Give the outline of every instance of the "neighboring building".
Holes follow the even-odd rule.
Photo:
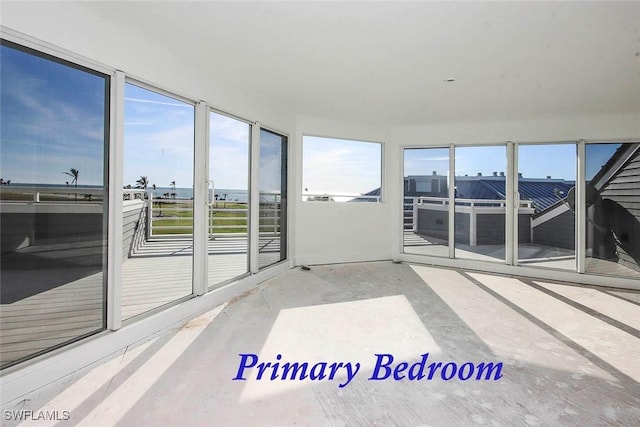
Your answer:
[[[518,190],[521,202],[530,202],[519,210],[519,241],[569,249],[575,249],[575,214],[567,202],[567,197],[575,182],[561,179],[545,178],[527,178],[520,176],[518,182]],[[503,172],[495,172],[490,176],[455,176],[455,190],[456,198],[474,201],[456,203],[456,241],[474,246],[478,244],[498,244],[504,242],[504,204],[499,202],[506,200],[506,178]],[[447,176],[434,173],[430,175],[410,175],[404,179],[405,197],[423,197],[448,198]],[[445,209],[436,203],[430,203],[418,213],[416,228],[418,233],[443,239],[447,236],[448,216]],[[477,201],[490,200],[495,202],[490,204]],[[477,208],[468,209],[472,204]],[[479,215],[474,220],[471,215]]]
[[[640,272],[640,193],[638,189],[640,182],[640,144],[622,144],[611,158],[587,184],[587,203],[589,207],[587,213],[587,241],[588,255],[597,258],[612,261]]]

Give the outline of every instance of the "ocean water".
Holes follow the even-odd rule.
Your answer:
[[[229,189],[221,189],[215,189],[215,196],[217,196],[219,201],[234,201],[247,203],[249,198],[247,190]],[[176,198],[189,200],[193,198],[193,188],[175,188]],[[154,190],[148,187],[148,190],[153,192],[154,198],[167,197],[174,191],[168,187],[158,187]],[[275,198],[275,194],[271,193],[266,194],[260,194],[260,202],[273,202]]]
[[[170,197],[171,193],[175,192],[178,199],[185,199],[189,200],[193,198],[193,188],[182,188],[178,187],[174,190],[169,187],[156,187],[155,190],[149,187],[146,189],[153,193],[154,198]],[[218,196],[218,200],[234,201],[241,202],[248,202],[248,194],[246,190],[228,189],[215,189],[215,195]]]

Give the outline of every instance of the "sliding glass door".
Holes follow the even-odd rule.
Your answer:
[[[576,154],[576,144],[518,145],[518,172],[517,186],[519,197],[519,204],[517,210],[518,263],[522,265],[553,268],[576,271],[575,246],[576,236],[575,192],[577,159]]]
[[[586,255],[585,272],[595,274],[640,279],[640,143],[587,143],[585,148],[586,172],[585,205],[577,207],[586,210],[586,228],[585,251]]]
[[[250,199],[249,187],[250,145],[251,126],[247,123],[216,112],[211,112],[209,116],[210,124],[208,165],[209,163],[207,216],[208,285],[210,287],[248,273],[249,269],[248,258]]]
[[[287,258],[287,223],[286,219],[287,203],[287,137],[265,129],[260,129],[259,167],[258,181],[259,191],[259,220],[258,265],[260,269],[281,261]]]
[[[105,329],[106,325],[106,301],[108,196],[107,192],[110,76],[3,40],[0,49],[0,61],[2,68],[0,75],[0,146],[0,243],[1,247],[0,288],[0,364],[3,368]]]
[[[494,262],[505,263],[506,221],[507,210],[506,205],[506,180],[510,178],[505,172],[507,168],[506,146],[468,146],[455,148],[455,176],[454,180],[455,190],[455,257]]]
[[[402,230],[403,236],[402,252],[409,254],[450,257],[448,235],[455,234],[455,258],[600,275],[610,277],[640,279],[640,142],[569,142],[565,143],[510,143],[499,146],[468,146],[452,147],[456,157],[452,163],[448,156],[451,148],[407,148],[403,149],[404,179]],[[453,181],[455,206],[449,204],[447,183]],[[449,163],[455,164],[455,171],[450,170]]]
[[[403,249],[405,253],[429,255],[444,257],[449,256],[449,152],[449,148],[419,148],[419,149],[404,149],[403,230]]]
[[[195,105],[178,98],[138,84],[125,83],[124,169],[123,174],[124,190],[123,213],[122,320],[126,319],[192,295],[193,259],[193,230],[194,210],[193,206],[194,136]]]

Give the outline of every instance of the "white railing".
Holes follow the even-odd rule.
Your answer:
[[[0,188],[0,193],[2,193],[2,202],[20,203],[31,202],[37,203],[46,202],[54,202],[59,203],[74,202],[93,202],[102,201],[104,194],[104,188],[99,187],[71,186],[38,186],[14,185],[3,185]]]
[[[356,194],[352,194],[344,193],[340,194],[316,193],[306,193],[302,195],[303,201],[314,202],[353,202],[364,201],[369,202],[373,200],[375,202],[381,202],[381,196],[370,195]]]
[[[124,189],[123,192],[123,200],[125,201],[140,200],[144,200],[148,197],[146,197],[147,192],[143,189]]]
[[[193,220],[193,200],[176,198],[154,198],[152,192],[147,192],[147,206],[150,206],[150,213],[147,217],[148,221],[147,225],[150,237],[186,236],[192,234]],[[215,200],[208,206],[208,233],[211,239],[217,236],[246,236],[248,232],[249,207],[247,201]],[[260,216],[259,223],[260,234],[278,234],[281,229],[281,217],[282,213],[280,195],[276,193],[260,193],[261,200],[259,211]],[[172,221],[181,222],[178,224],[163,224],[162,221]],[[263,200],[266,198],[273,198],[272,202]]]
[[[404,197],[404,210],[403,223],[405,231],[417,231],[418,221],[418,209],[421,207],[427,209],[432,208],[440,210],[447,210],[449,205],[449,198],[443,197],[431,197],[423,196],[421,197]],[[477,199],[455,198],[455,206],[464,208],[465,210],[469,208],[475,213],[483,213],[483,208],[504,208],[506,205],[506,200],[492,199]],[[519,200],[518,205],[519,209],[533,209],[533,201],[527,200]]]

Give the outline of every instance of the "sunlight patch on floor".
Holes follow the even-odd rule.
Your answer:
[[[578,374],[613,380],[612,376],[566,345],[509,307],[474,284],[456,271],[452,270],[412,265],[411,267],[425,282],[453,311],[489,348],[495,354],[506,359],[512,359],[520,363],[529,363]],[[521,294],[522,298],[531,300],[533,305],[539,304],[538,296],[540,292],[525,285],[515,279],[506,279],[512,291]],[[474,274],[470,274],[490,287],[503,278],[498,276],[488,276],[479,278]]]
[[[632,303],[610,295],[593,288],[563,285],[539,281],[535,281],[536,284],[570,299],[578,303],[594,310],[640,331],[640,307]]]
[[[146,361],[115,390],[107,390],[107,395],[103,401],[79,422],[89,425],[114,425],[122,420],[123,416],[148,392],[155,383],[200,335],[222,310],[227,305],[225,304],[190,321],[161,348]],[[119,373],[115,372],[114,377]]]
[[[470,272],[470,275],[488,287],[574,342],[583,348],[636,381],[640,382],[640,366],[635,359],[630,360],[629,355],[634,354],[640,354],[640,339],[605,322],[544,293],[523,285],[517,279]]]
[[[259,362],[276,362],[276,354],[282,354],[281,363],[308,362],[310,367],[319,362],[358,362],[362,364],[356,378],[369,377],[375,366],[376,354],[391,353],[396,361],[416,361],[427,350],[432,356],[442,352],[404,294],[386,297],[281,310],[259,354]],[[308,378],[304,380],[256,380],[258,369],[252,368],[247,371],[247,382],[240,397],[240,402],[258,400],[311,385],[315,382]],[[346,371],[342,368],[333,382],[336,388],[346,381]]]

